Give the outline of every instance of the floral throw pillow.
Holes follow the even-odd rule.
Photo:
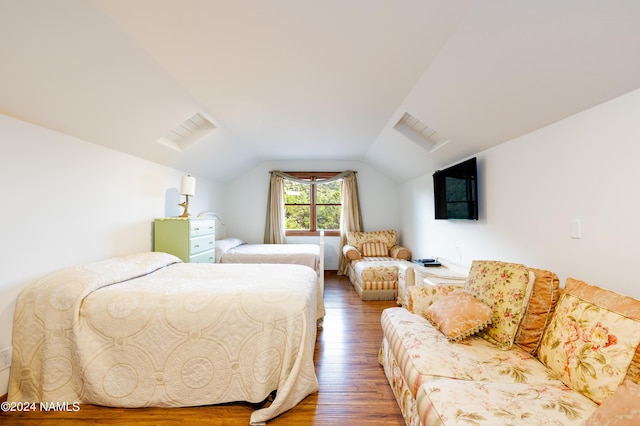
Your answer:
[[[482,337],[504,350],[511,348],[526,306],[528,302],[535,277],[525,265],[495,261],[473,261],[464,290],[489,306],[493,312],[492,324],[481,333]]]
[[[539,351],[539,359],[549,368],[559,375],[561,380],[568,386],[600,404],[610,397],[623,381],[640,340],[640,322],[582,299],[572,294],[565,293],[560,299],[552,320],[545,331]]]

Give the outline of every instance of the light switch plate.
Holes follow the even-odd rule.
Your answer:
[[[570,220],[570,238],[575,239],[580,239],[581,237],[581,224],[580,220],[573,219],[575,220]]]

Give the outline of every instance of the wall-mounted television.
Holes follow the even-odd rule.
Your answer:
[[[433,175],[435,207],[435,219],[455,219],[478,220],[477,173],[477,163],[475,157],[445,169],[436,171]]]

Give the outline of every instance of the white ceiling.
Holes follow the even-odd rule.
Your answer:
[[[265,160],[354,160],[367,162],[397,182],[403,182],[640,87],[640,3],[635,0],[450,1],[419,0],[0,0],[0,112],[101,145],[225,183]],[[218,126],[210,135],[180,153],[155,141],[198,112]],[[408,112],[449,142],[435,150],[425,141],[394,126]]]

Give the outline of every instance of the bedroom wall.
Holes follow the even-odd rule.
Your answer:
[[[562,283],[570,276],[637,298],[640,294],[636,267],[640,229],[638,214],[640,207],[638,160],[640,156],[640,89],[479,154],[479,179],[480,221],[437,221],[433,220],[432,172],[402,185],[402,229],[405,241],[418,258],[440,256],[469,266],[473,259],[495,259],[517,262],[554,271],[558,274]],[[580,220],[581,239],[570,238],[570,220]]]
[[[165,167],[5,116],[0,114],[0,144],[2,151],[0,158],[0,182],[3,200],[0,227],[0,257],[2,261],[2,273],[0,277],[0,349],[10,346],[13,315],[17,296],[27,284],[46,274],[63,268],[119,255],[152,250],[152,220],[157,217],[175,216],[181,213],[178,189],[184,172]],[[197,177],[196,196],[190,199],[190,212],[197,213],[206,210],[224,211],[224,186]],[[0,395],[7,393],[9,369],[0,371]]]
[[[356,170],[364,226],[365,230],[399,229],[399,186],[387,177],[364,163],[353,161],[271,161],[261,163],[244,175],[228,184],[227,211],[234,213],[224,218],[226,225],[226,236],[240,238],[250,243],[263,243],[267,198],[271,170],[296,171],[333,171]],[[338,268],[339,237],[325,237],[325,269],[334,270]],[[317,243],[319,238],[307,237],[289,237],[287,243]],[[399,237],[402,242],[401,233]]]

